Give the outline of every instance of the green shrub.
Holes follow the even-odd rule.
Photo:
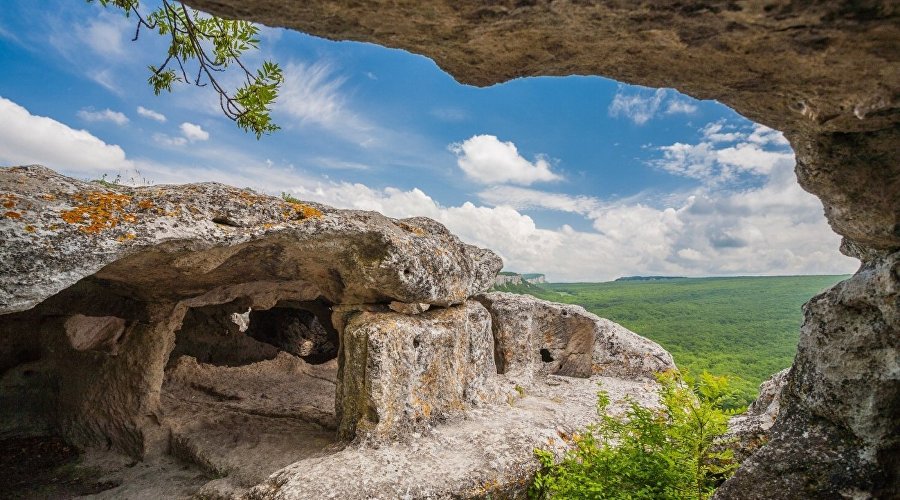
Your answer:
[[[733,395],[728,387],[726,378],[703,373],[699,378],[679,380],[672,374],[661,375],[660,408],[645,407],[632,400],[623,419],[606,414],[610,399],[605,391],[599,391],[597,407],[599,421],[574,438],[574,447],[557,464],[552,451],[534,450],[543,467],[536,476],[529,493],[532,498],[627,499],[704,499],[709,497],[717,485],[729,477],[736,466],[731,450],[717,444],[727,429],[728,416],[733,413],[722,408]]]

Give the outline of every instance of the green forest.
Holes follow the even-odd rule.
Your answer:
[[[745,403],[749,404],[756,397],[759,384],[772,374],[790,365],[795,354],[802,317],[802,305],[815,295],[848,276],[780,276],[766,277],[636,279],[599,283],[559,283],[506,287],[501,290],[530,294],[548,300],[581,305],[591,312],[614,321],[660,344],[672,354],[678,366],[693,373],[708,372],[717,375],[726,375]]]

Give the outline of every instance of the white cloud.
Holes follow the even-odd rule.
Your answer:
[[[155,111],[138,105],[137,110],[138,115],[150,119],[163,123],[167,121],[166,116],[161,113]]]
[[[32,115],[25,108],[0,97],[0,164],[40,163],[75,175],[92,176],[124,170],[140,170],[138,177],[160,182],[214,180],[240,186],[259,186],[277,192],[286,184],[305,186],[294,190],[297,196],[342,207],[378,210],[395,217],[425,215],[442,223],[467,242],[494,249],[504,258],[507,268],[547,273],[553,280],[608,280],[622,275],[645,274],[693,275],[841,273],[853,271],[857,262],[838,253],[839,237],[829,230],[819,201],[798,187],[790,164],[779,160],[768,166],[741,167],[754,172],[763,180],[759,186],[736,191],[704,186],[657,204],[644,197],[615,201],[509,186],[490,186],[479,194],[482,206],[470,202],[444,207],[420,189],[373,189],[361,184],[337,183],[304,177],[291,169],[253,160],[240,152],[211,146],[196,145],[185,165],[164,166],[127,158],[121,147],[108,144],[86,131],[74,129],[51,118]],[[538,207],[582,215],[589,224],[579,231],[567,225],[551,228],[540,227],[523,210]],[[757,127],[730,147],[710,147],[709,152],[719,163],[718,152],[743,143],[758,144],[748,139],[756,132],[768,153],[781,147],[777,135]],[[766,156],[747,156],[732,162],[750,164],[750,157],[766,163]],[[185,136],[168,139],[187,141]]]
[[[133,168],[133,162],[127,159],[124,151],[119,146],[108,144],[84,130],[76,130],[51,118],[31,114],[27,109],[7,99],[0,97],[0,163],[8,165],[40,164],[57,169],[65,169],[71,172],[97,172],[106,169]]]
[[[727,127],[733,132],[725,132],[726,124],[722,121],[709,123],[701,129],[701,132],[706,139],[710,142],[716,143],[719,142],[733,142],[739,140],[746,135],[735,130],[735,127],[731,126]]]
[[[772,144],[778,146],[789,146],[789,143],[781,132],[759,124],[754,124],[753,131],[747,138],[748,141],[754,143],[762,145]]]
[[[161,133],[157,133],[153,135],[154,141],[164,146],[173,147],[178,147],[186,145],[188,142],[186,138],[177,136],[173,137],[166,134]]]
[[[620,86],[608,108],[608,114],[612,117],[624,117],[639,125],[643,125],[660,114],[693,114],[698,110],[697,106],[690,101],[673,90],[665,89],[652,89],[637,87],[630,87]],[[629,93],[626,93],[628,89],[635,89]]]
[[[321,61],[312,64],[296,63],[289,63],[284,68],[285,82],[280,91],[277,109],[303,122],[311,122],[330,127],[339,125],[341,120],[347,117],[344,99],[340,91],[347,78],[333,75],[334,69],[330,64]]]
[[[438,220],[465,241],[495,250],[504,260],[506,268],[547,273],[550,278],[557,281],[608,280],[624,275],[647,274],[689,275],[851,273],[858,263],[838,253],[839,237],[829,230],[819,201],[799,187],[789,166],[778,164],[761,187],[736,192],[701,189],[657,208],[637,199],[609,202],[594,198],[499,185],[478,194],[482,200],[494,206],[479,206],[469,202],[456,206],[442,206],[418,188],[406,191],[393,188],[377,190],[361,184],[329,183],[294,190],[296,196],[345,208],[376,210],[393,217],[426,216]],[[591,222],[593,230],[579,231],[567,225],[552,229],[541,228],[521,210],[538,207],[580,214]]]
[[[180,125],[180,129],[183,135],[189,142],[204,141],[208,140],[210,136],[208,132],[206,131],[199,125],[187,122],[185,122]]]
[[[573,196],[565,194],[548,192],[526,188],[507,186],[497,186],[478,193],[479,199],[486,203],[496,206],[508,206],[519,210],[537,208],[584,214],[588,214],[600,208],[603,204],[599,199],[587,196]]]
[[[343,88],[348,78],[336,74],[336,69],[328,61],[318,61],[311,64],[294,62],[284,65],[285,81],[280,91],[275,113],[282,116],[278,122],[288,129],[298,126],[315,126],[324,129],[338,138],[352,143],[361,148],[372,150],[388,148],[395,154],[398,147],[410,147],[410,142],[417,140],[409,133],[400,134],[375,123],[351,109]]]
[[[127,124],[129,120],[125,114],[107,109],[96,111],[90,108],[80,110],[77,114],[78,117],[86,121],[91,122],[109,121],[120,126]]]
[[[697,179],[709,185],[717,185],[736,179],[742,174],[757,175],[767,175],[780,166],[791,167],[794,163],[794,157],[781,133],[760,125],[755,125],[750,132],[729,128],[722,122],[709,123],[701,129],[703,140],[696,144],[677,143],[660,147],[663,157],[649,162],[651,165],[675,175]]]
[[[657,89],[654,93],[639,92],[628,95],[622,92],[624,88],[620,87],[613,99],[608,109],[609,116],[618,117],[623,116],[629,119],[636,124],[641,125],[652,119],[657,112],[665,95],[665,89]]]
[[[460,143],[451,144],[448,149],[457,155],[457,164],[469,178],[484,184],[494,184],[509,183],[525,185],[562,179],[559,175],[551,172],[549,160],[542,156],[536,157],[534,162],[530,162],[519,154],[515,145],[511,142],[502,142],[494,135],[476,135]]]
[[[468,119],[468,113],[463,109],[451,107],[440,107],[431,109],[429,113],[434,117],[441,121],[450,122],[460,122]]]
[[[74,33],[78,40],[97,54],[107,58],[117,58],[122,57],[127,53],[124,45],[129,34],[133,32],[134,27],[129,19],[124,16],[101,12],[98,16],[89,20],[86,25],[79,24],[74,27]]]
[[[173,136],[162,133],[157,133],[153,135],[154,141],[163,146],[170,147],[180,147],[190,143],[202,141],[206,141],[210,138],[210,134],[199,125],[188,122],[183,122],[179,127],[182,136]]]
[[[87,77],[108,90],[118,95],[123,95],[124,93],[115,80],[113,72],[108,69],[97,70],[96,71],[90,70],[87,73]]]
[[[692,114],[699,110],[697,106],[685,100],[675,99],[671,99],[667,105],[665,113],[668,114]]]

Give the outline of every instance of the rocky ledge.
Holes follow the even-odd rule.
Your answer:
[[[109,498],[199,496],[225,498],[437,498],[520,494],[536,469],[533,448],[566,449],[573,433],[593,419],[598,381],[612,395],[614,412],[623,409],[625,395],[648,404],[655,400],[655,372],[676,369],[670,355],[654,343],[580,308],[506,293],[487,293],[503,263],[494,253],[462,243],[437,222],[422,218],[395,220],[373,212],[346,211],[214,184],[136,187],[80,182],[39,166],[0,168],[0,437],[58,435],[85,451],[109,489],[100,494]]]

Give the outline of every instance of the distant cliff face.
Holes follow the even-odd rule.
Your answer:
[[[366,41],[426,55],[463,83],[487,85],[525,76],[599,75],[634,84],[675,88],[700,99],[716,99],[752,120],[783,131],[797,155],[796,176],[803,188],[821,198],[830,226],[844,238],[841,250],[864,261],[860,272],[845,284],[809,304],[795,367],[788,376],[782,408],[763,459],[742,469],[720,494],[721,498],[895,498],[900,496],[896,457],[900,454],[896,409],[900,392],[897,367],[900,332],[897,297],[900,238],[900,61],[896,55],[900,33],[900,10],[896,1],[813,2],[792,0],[748,1],[641,0],[624,2],[431,0],[423,2],[389,2],[258,0],[186,0],[189,4],[224,16],[263,22],[333,39]],[[895,422],[886,435],[884,422]]]
[[[504,287],[512,285],[522,285],[523,283],[534,284],[546,283],[545,275],[534,273],[522,274],[510,272],[502,272],[495,277],[494,287]]]

